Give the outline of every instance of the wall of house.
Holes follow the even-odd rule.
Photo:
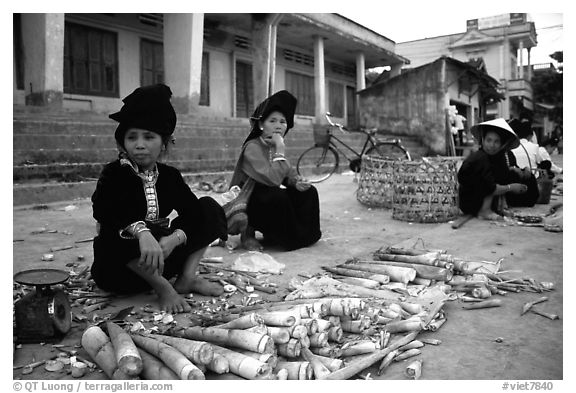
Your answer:
[[[382,84],[371,87],[360,92],[360,123],[370,127],[377,127],[388,135],[404,135],[415,136],[434,153],[445,154],[445,95],[443,90],[440,70],[441,62],[437,62],[428,67],[424,67],[407,72]]]

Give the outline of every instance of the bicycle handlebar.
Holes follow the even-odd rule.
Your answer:
[[[352,132],[354,131],[350,130],[341,124],[337,123],[335,123],[331,120],[331,116],[330,112],[326,112],[325,116],[328,122],[331,126],[339,128],[341,132]],[[379,128],[375,127],[369,129],[365,128],[361,128],[357,130],[360,131],[360,132],[374,136],[377,132]]]

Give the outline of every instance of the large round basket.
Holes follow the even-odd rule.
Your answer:
[[[424,223],[438,223],[450,221],[459,215],[458,199],[457,164],[454,160],[440,158],[425,158],[415,161],[398,161],[394,168],[394,176],[393,211],[392,218],[405,221]]]
[[[393,199],[393,170],[394,166],[397,161],[393,160],[388,160],[377,157],[364,155],[362,159],[360,174],[359,185],[356,194],[357,200],[361,203],[370,207],[391,208]]]

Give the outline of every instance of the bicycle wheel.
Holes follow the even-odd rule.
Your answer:
[[[397,144],[393,143],[380,142],[374,146],[367,150],[366,154],[370,156],[374,156],[386,159],[399,160],[411,160],[409,153],[401,146]]]
[[[299,175],[303,177],[312,183],[320,182],[330,177],[336,170],[340,161],[337,152],[332,148],[328,146],[324,147],[319,146],[315,146],[304,151],[298,160],[296,168]]]

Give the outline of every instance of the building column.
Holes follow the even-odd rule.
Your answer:
[[[523,52],[524,48],[523,45],[523,41],[519,41],[518,56],[520,58],[518,58],[520,65],[519,74],[519,78],[517,79],[524,79],[524,71]]]
[[[200,94],[202,63],[204,13],[166,13],[164,17],[164,56],[165,78],[166,83],[171,89],[173,94],[172,103],[177,113],[193,113],[198,108]]]
[[[325,123],[326,103],[326,86],[325,75],[324,52],[324,38],[320,36],[314,36],[314,76],[315,98],[315,122],[321,124]]]
[[[401,73],[402,68],[404,64],[404,63],[400,62],[402,63],[398,63],[391,65],[390,74],[390,78],[392,78],[400,75]]]
[[[270,54],[270,32],[267,14],[252,14],[252,46],[251,50],[252,56],[252,71],[253,79],[254,105],[257,105],[264,100],[268,96],[269,86]]]
[[[23,46],[24,52],[24,85],[26,105],[44,106],[48,107],[61,108],[63,100],[64,56],[64,13],[36,14],[30,14],[22,13]]]
[[[362,90],[366,88],[365,77],[365,57],[363,52],[358,52],[356,55],[356,91],[358,91]]]
[[[528,80],[531,81],[532,79],[532,73],[531,56],[531,47],[527,48],[527,64],[528,76]]]
[[[505,99],[499,103],[499,116],[507,120],[510,116],[510,98],[508,88],[508,82],[511,78],[511,59],[510,42],[507,36],[504,40],[502,49],[503,75],[503,79],[501,79],[501,83],[503,83]]]

